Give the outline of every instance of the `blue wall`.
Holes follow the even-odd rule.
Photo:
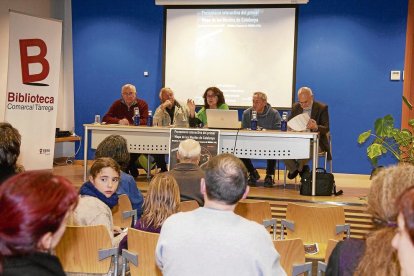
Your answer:
[[[365,153],[366,146],[359,146],[356,141],[360,133],[373,127],[373,123],[376,118],[391,113],[399,124],[401,116],[402,81],[393,82],[389,80],[390,70],[403,70],[404,60],[406,23],[408,0],[394,1],[391,6],[389,0],[330,0],[310,0],[309,4],[299,6],[296,87],[309,86],[314,90],[316,99],[328,104],[330,109],[331,131],[333,137],[334,171],[340,173],[370,173],[371,167]],[[153,111],[158,104],[158,92],[162,85],[162,73],[164,25],[163,8],[155,5],[153,0],[125,0],[118,2],[109,0],[91,1],[72,0],[75,101],[75,130],[79,135],[83,135],[83,128],[82,124],[92,122],[95,114],[104,114],[112,102],[120,96],[120,87],[126,83],[134,83],[138,90],[138,96],[145,99]],[[389,158],[380,161],[384,164],[396,161]],[[149,71],[149,77],[143,77],[143,71]],[[83,152],[79,152],[78,158],[83,158]]]

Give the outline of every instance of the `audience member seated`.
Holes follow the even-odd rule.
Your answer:
[[[206,89],[203,95],[204,101],[204,106],[195,114],[195,104],[193,100],[188,100],[187,103],[189,110],[189,121],[190,127],[194,127],[207,126],[207,120],[206,109],[221,109],[228,110],[229,108],[225,101],[223,92],[219,88],[215,87],[210,87]]]
[[[177,153],[177,158],[179,162],[170,172],[176,180],[180,189],[180,193],[181,201],[196,200],[201,207],[204,203],[204,200],[200,190],[200,182],[203,177],[204,179],[204,173],[202,169],[198,165],[200,161],[201,151],[201,147],[198,141],[192,139],[188,139],[180,142]]]
[[[90,174],[89,181],[83,184],[80,189],[79,203],[73,214],[73,222],[77,225],[81,226],[96,225],[104,225],[107,229],[112,241],[112,246],[118,246],[119,243],[126,234],[126,232],[122,232],[121,228],[113,225],[113,222],[111,208],[118,204],[118,195],[115,193],[119,185],[120,171],[120,167],[112,158],[100,158],[95,160],[90,170]]]
[[[267,101],[267,95],[262,92],[255,92],[252,97],[253,101],[253,106],[243,112],[242,119],[242,128],[250,128],[251,122],[251,117],[252,111],[257,111],[257,126],[264,129],[268,129],[273,130],[280,129],[281,123],[281,117],[278,111],[272,108],[270,104]],[[260,177],[257,171],[254,167],[251,160],[252,159],[243,158],[241,159],[249,172],[248,184],[251,186],[256,186],[257,181]],[[273,187],[274,181],[273,177],[275,173],[276,160],[272,159],[267,160],[266,176],[264,182],[264,187]]]
[[[59,259],[51,253],[61,238],[66,228],[66,222],[70,212],[76,205],[78,200],[77,192],[70,181],[63,177],[53,175],[47,172],[33,171],[19,174],[11,177],[3,183],[0,190],[0,275],[36,275],[49,276],[65,275]]]
[[[131,84],[125,84],[121,90],[121,99],[116,100],[111,106],[103,118],[102,121],[109,124],[133,125],[134,108],[139,108],[140,120],[140,125],[146,125],[148,116],[148,105],[143,99],[138,99],[137,95],[137,91],[135,86]],[[136,177],[139,175],[138,171],[137,160],[140,154],[136,153],[130,153],[130,161],[127,170],[132,176]]]
[[[8,178],[16,173],[20,170],[23,170],[16,163],[20,153],[21,140],[21,136],[18,131],[10,124],[5,122],[1,122],[0,125],[0,184]]]
[[[203,168],[205,172],[205,178],[201,182],[201,189],[205,202],[204,206],[193,211],[177,213],[168,218],[163,225],[156,249],[157,263],[164,276],[175,275],[185,276],[202,275],[286,275],[280,264],[280,257],[274,247],[269,234],[263,226],[236,215],[233,211],[238,201],[246,197],[249,190],[247,183],[247,170],[241,161],[232,154],[222,154],[212,158]]]
[[[321,151],[326,151],[328,154],[328,160],[332,159],[330,151],[329,142],[327,136],[330,128],[329,125],[329,114],[327,105],[314,100],[313,91],[308,87],[303,87],[298,90],[298,102],[293,105],[289,120],[303,113],[308,113],[310,119],[307,124],[307,130],[314,132],[319,132],[320,135],[319,140],[319,147]],[[294,179],[299,173],[301,177],[304,171],[309,171],[308,163],[310,159],[300,159],[298,160],[290,159],[288,160],[284,160],[285,165],[289,171],[288,176],[289,179]]]
[[[119,185],[116,191],[117,195],[126,194],[131,202],[133,209],[137,210],[137,217],[139,218],[142,213],[143,195],[137,187],[137,185],[134,179],[131,175],[125,173],[124,171],[128,166],[130,157],[129,153],[126,139],[119,135],[111,135],[107,137],[99,144],[95,153],[95,159],[105,157],[109,157],[115,160],[119,164],[121,169],[121,173]]]
[[[392,247],[398,251],[398,257],[401,271],[401,275],[407,276],[408,275],[414,275],[414,265],[413,261],[414,251],[414,187],[410,187],[401,195],[397,201],[398,217],[398,227],[397,232],[394,237],[392,241]]]
[[[159,233],[164,222],[167,218],[178,211],[180,201],[179,188],[174,177],[169,174],[162,173],[156,175],[151,181],[145,199],[143,209],[143,213],[140,219],[136,222],[135,229],[148,232]],[[119,247],[120,251],[127,248],[127,235],[121,242]]]
[[[398,210],[396,206],[396,200],[399,196],[406,188],[414,186],[414,166],[401,164],[401,165],[389,167],[382,170],[373,178],[368,198],[368,212],[372,217],[374,227],[372,231],[368,233],[365,241],[357,239],[349,239],[339,242],[330,256],[326,272],[327,275],[399,275],[399,266],[391,245],[391,241],[394,235]]]

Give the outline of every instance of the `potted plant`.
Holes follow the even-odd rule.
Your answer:
[[[414,137],[412,133],[414,126],[414,119],[410,119],[408,123],[411,130],[407,129],[399,129],[394,127],[394,119],[392,115],[387,115],[376,120],[374,126],[374,131],[370,130],[361,133],[358,138],[358,143],[363,144],[369,140],[370,144],[367,148],[367,155],[373,165],[376,167],[378,163],[378,158],[383,155],[390,153],[400,162],[405,162],[414,163]],[[403,101],[411,111],[413,105],[403,96]]]

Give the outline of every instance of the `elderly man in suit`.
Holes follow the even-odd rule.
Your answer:
[[[328,138],[327,134],[329,131],[329,119],[328,106],[325,104],[314,100],[313,91],[308,87],[301,87],[298,91],[298,98],[299,102],[294,104],[292,108],[292,111],[288,119],[290,119],[300,114],[305,113],[309,114],[310,119],[307,125],[307,130],[314,132],[320,132],[319,142],[319,146],[320,150],[328,152],[328,157],[329,161],[332,157],[331,156]],[[289,171],[288,178],[293,180],[298,174],[302,175],[302,173],[309,170],[309,166],[305,164],[307,164],[310,159],[303,159],[299,160],[284,160],[286,166]]]

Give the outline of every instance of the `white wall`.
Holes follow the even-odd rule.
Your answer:
[[[8,54],[9,42],[9,10],[25,13],[35,16],[58,19],[63,21],[63,27],[62,56],[58,105],[57,126],[63,130],[74,130],[74,103],[73,80],[72,32],[71,7],[71,0],[0,0],[0,94],[0,121],[4,121],[7,83]],[[74,149],[73,143],[59,143],[55,149],[56,157],[73,155]]]

